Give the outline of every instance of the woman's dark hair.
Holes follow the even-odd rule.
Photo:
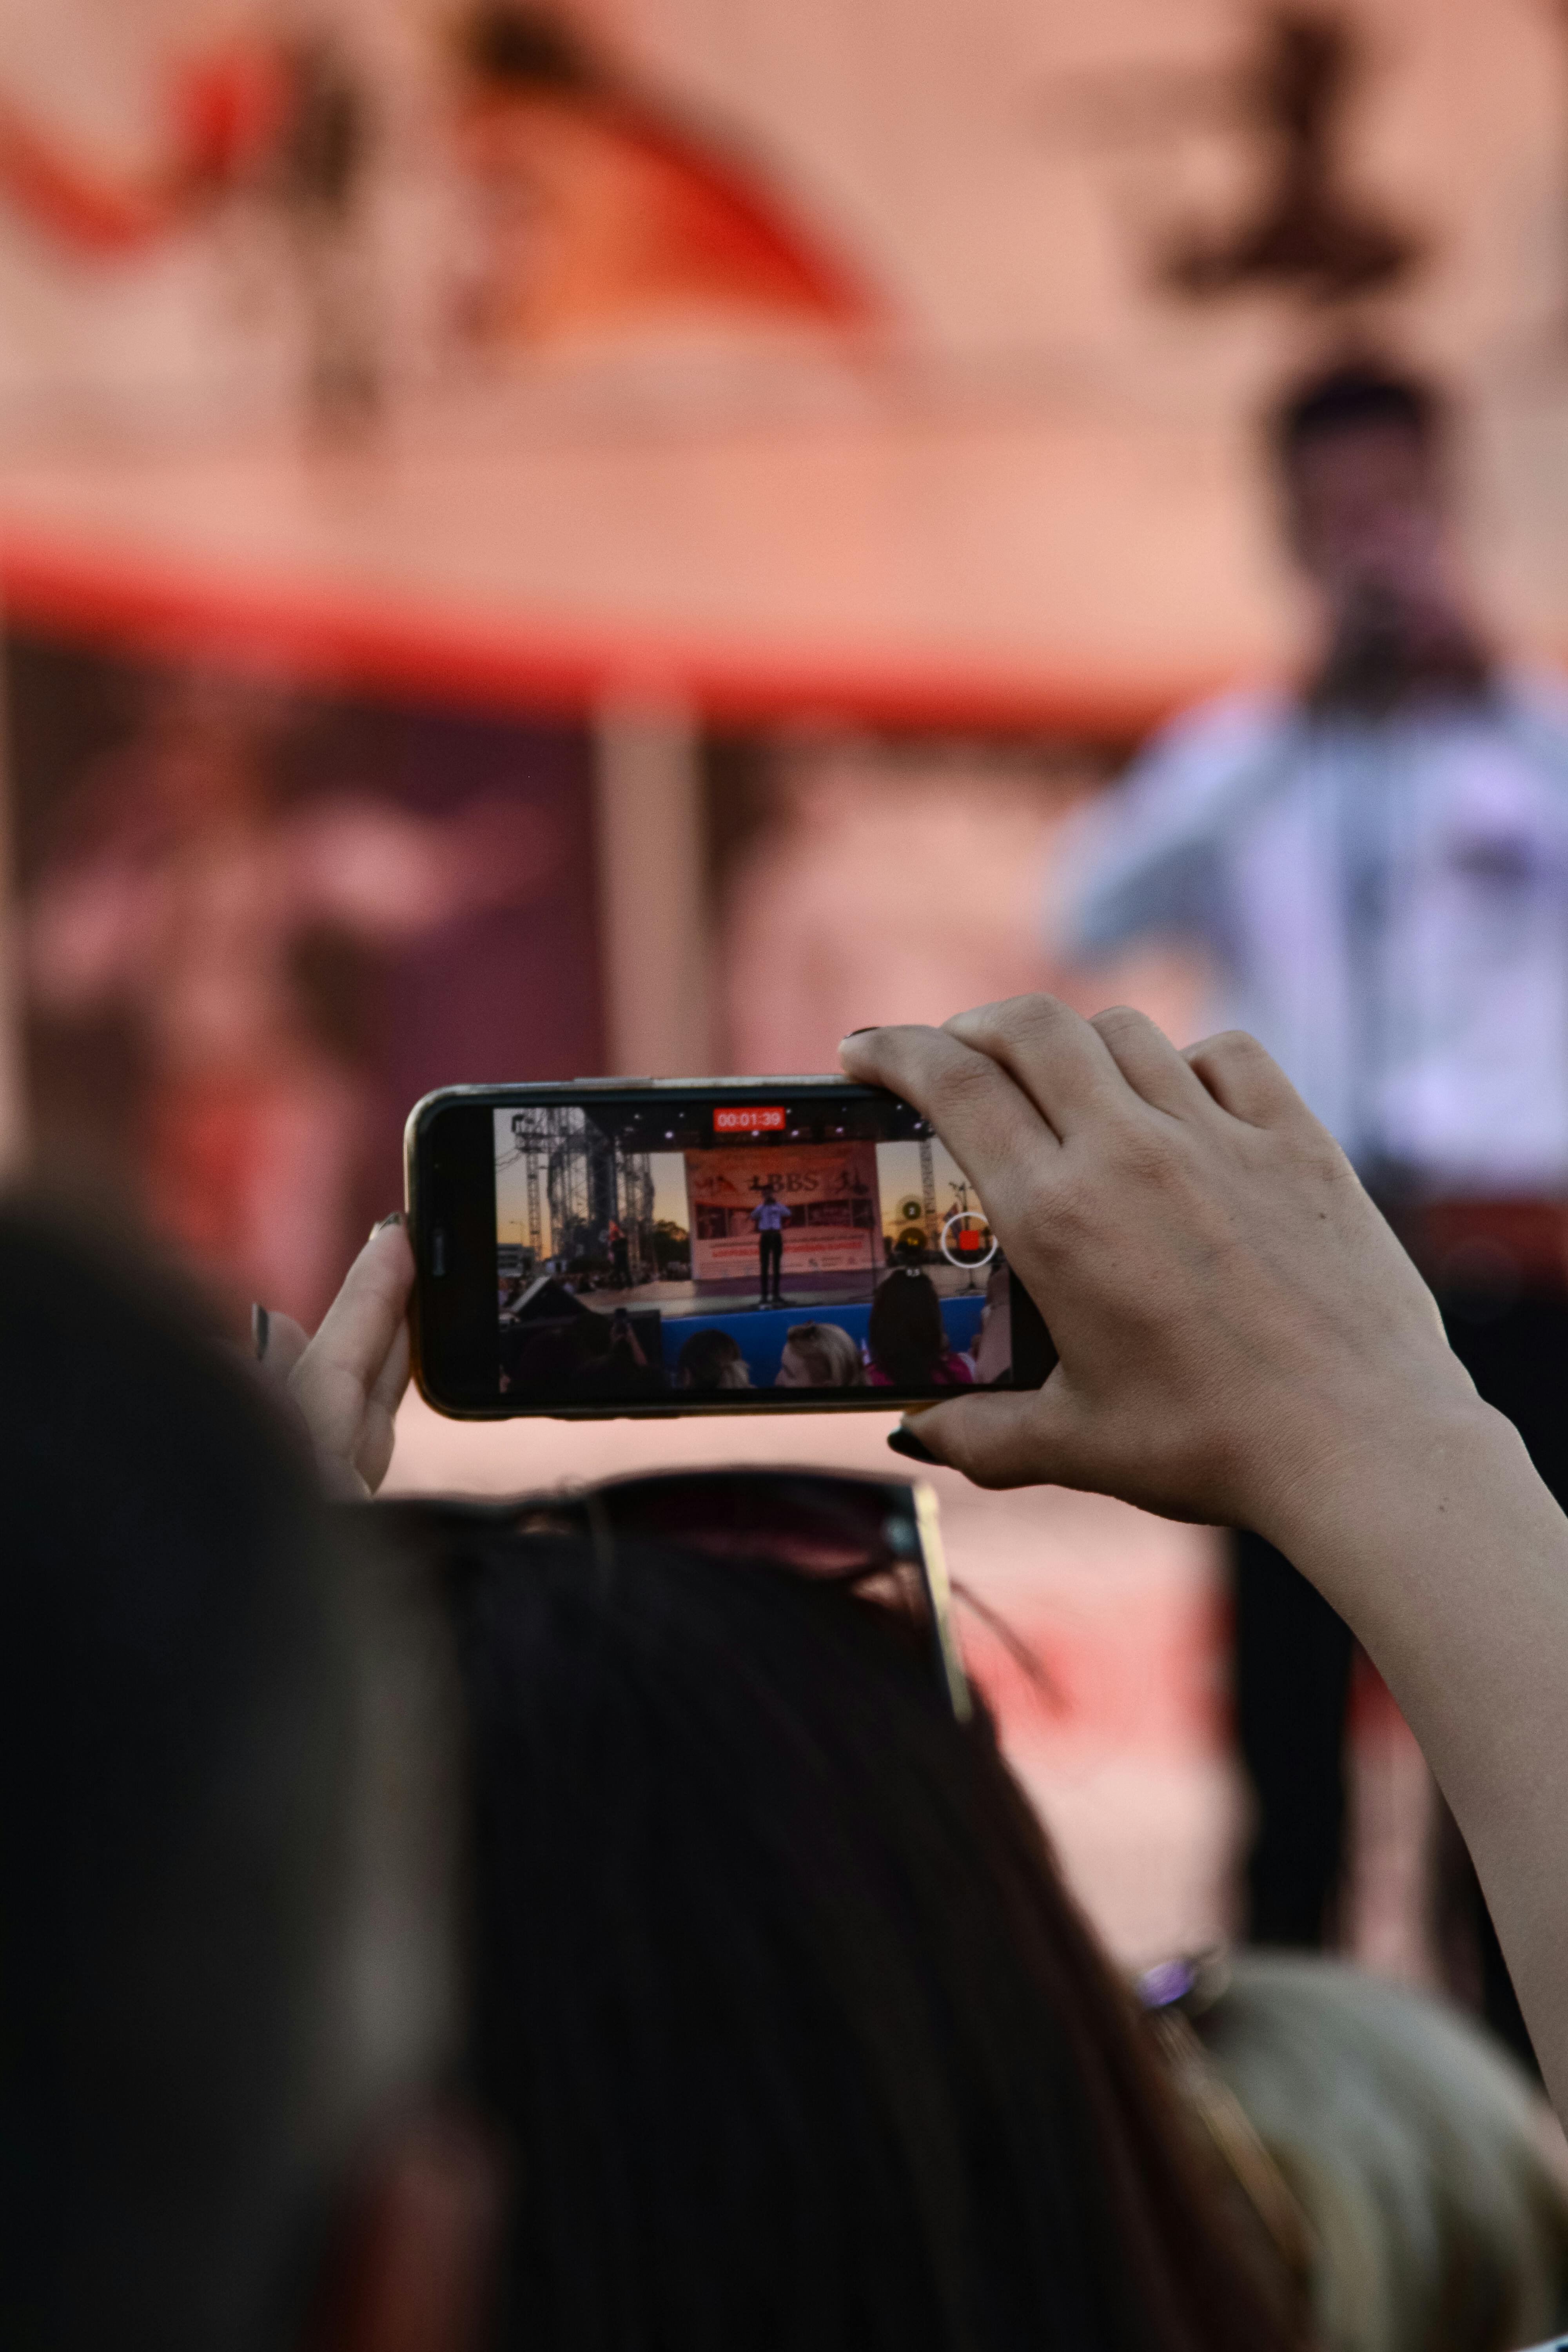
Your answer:
[[[850,1592],[767,1568],[631,1545],[609,1562],[564,1538],[474,1540],[458,1613],[472,1754],[476,2094],[513,2147],[515,2179],[498,2344],[564,2352],[1272,2352],[1288,2340],[1206,2203],[1205,2171],[1165,2095],[1131,2008],[1063,1887],[1045,1840],[984,1718],[960,1728],[937,1695],[918,1628]]]
[[[949,1349],[937,1292],[929,1276],[918,1268],[896,1268],[876,1290],[868,1314],[868,1344],[873,1363],[896,1388],[917,1388],[930,1383]]]
[[[5,1539],[0,1570],[0,1878],[5,1917],[6,2052],[0,2066],[0,2341],[70,2352],[103,2345],[252,2347],[298,2342],[304,2329],[322,2219],[342,2189],[344,2100],[362,2062],[343,2047],[347,1862],[366,1825],[353,1821],[353,1625],[306,1460],[200,1321],[148,1276],[149,1245],[130,1234],[91,1244],[38,1211],[0,1207],[0,1420],[5,1444]],[[113,1349],[83,1345],[92,1331],[114,1333]]]
[[[679,1384],[694,1389],[749,1386],[749,1376],[742,1350],[733,1335],[716,1327],[706,1327],[687,1339],[680,1349],[677,1369]]]
[[[1446,424],[1446,405],[1436,387],[1419,377],[1371,362],[1352,362],[1314,374],[1292,387],[1278,404],[1268,421],[1268,437],[1277,462],[1287,471],[1308,444],[1342,433],[1384,425],[1402,429],[1425,445],[1436,446]]]

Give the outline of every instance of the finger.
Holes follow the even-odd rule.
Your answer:
[[[1213,1100],[1205,1086],[1172,1042],[1147,1015],[1130,1006],[1114,1006],[1095,1014],[1090,1022],[1130,1086],[1146,1103],[1172,1117],[1190,1118],[1213,1110]]]
[[[258,1304],[252,1307],[250,1345],[236,1350],[247,1377],[256,1382],[272,1409],[282,1411],[296,1437],[310,1443],[310,1433],[300,1405],[289,1386],[289,1375],[308,1342],[305,1331],[292,1318],[266,1309]]]
[[[354,1465],[372,1494],[378,1489],[391,1463],[395,1446],[396,1412],[408,1386],[410,1375],[410,1344],[406,1320],[400,1325],[385,1362],[374,1382],[366,1404],[363,1433],[354,1454]]]
[[[967,1394],[921,1411],[915,1429],[920,1441],[940,1465],[953,1468],[978,1486],[1001,1488],[1046,1484],[1077,1485],[1076,1449],[1063,1401],[1065,1392],[1054,1375],[1040,1391]]]
[[[1185,1049],[1183,1057],[1216,1103],[1232,1116],[1252,1126],[1271,1126],[1306,1108],[1279,1065],[1258,1040],[1244,1031],[1233,1030],[1202,1040]]]
[[[390,1415],[395,1414],[407,1388],[410,1375],[410,1343],[408,1325],[405,1319],[397,1326],[390,1350],[372,1386],[368,1401],[369,1405]]]
[[[400,1223],[378,1226],[360,1253],[318,1331],[295,1367],[289,1384],[306,1414],[319,1451],[351,1457],[361,1438],[367,1402],[390,1358],[405,1321],[414,1277],[414,1262],[406,1234]]]
[[[413,1254],[401,1217],[376,1226],[358,1255],[310,1344],[310,1353],[319,1360],[351,1373],[366,1393],[381,1371],[405,1318],[415,1274]]]
[[[1005,1068],[1060,1139],[1110,1109],[1127,1108],[1128,1085],[1105,1043],[1089,1023],[1059,1000],[1043,993],[1015,997],[958,1014],[945,1024],[949,1033]]]
[[[1057,1150],[1057,1139],[1011,1078],[990,1057],[962,1044],[946,1031],[910,1025],[862,1031],[842,1041],[840,1062],[851,1078],[889,1088],[926,1116],[996,1217],[1010,1183],[1016,1187],[1020,1171],[1037,1168],[1042,1150]]]

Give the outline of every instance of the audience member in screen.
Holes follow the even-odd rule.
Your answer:
[[[976,1383],[983,1385],[994,1385],[1010,1381],[1012,1355],[1011,1318],[1011,1276],[1005,1260],[999,1254],[993,1261],[988,1276],[980,1325],[969,1356]]]
[[[749,1389],[752,1385],[750,1370],[737,1340],[731,1333],[716,1327],[707,1327],[687,1338],[680,1349],[677,1368],[677,1388],[711,1392]]]
[[[786,1337],[775,1385],[780,1387],[841,1388],[863,1386],[867,1379],[860,1349],[847,1332],[835,1323],[809,1322],[792,1327]]]
[[[532,1325],[513,1321],[501,1327],[500,1338],[500,1389],[503,1392],[546,1395],[562,1392],[576,1382],[586,1363],[586,1339],[583,1328],[588,1318],[568,1322],[554,1319]]]
[[[972,1385],[975,1375],[965,1359],[952,1349],[942,1322],[940,1299],[931,1277],[920,1268],[898,1268],[880,1284],[872,1301],[868,1323],[868,1384],[917,1392],[933,1386]]]
[[[607,1319],[598,1316],[584,1317],[577,1329],[580,1344],[590,1352],[590,1360],[573,1383],[573,1393],[578,1396],[630,1399],[667,1392],[669,1383],[662,1363],[650,1361],[627,1311],[618,1307]]]

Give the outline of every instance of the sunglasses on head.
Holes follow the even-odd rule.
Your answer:
[[[951,1597],[935,1495],[927,1482],[873,1475],[759,1468],[637,1474],[589,1486],[489,1501],[468,1498],[399,1498],[373,1506],[376,1512],[437,1531],[491,1530],[524,1537],[573,1537],[584,1541],[606,1566],[627,1541],[658,1541],[743,1565],[758,1563],[816,1580],[860,1587],[879,1582],[921,1601],[937,1687],[955,1722],[970,1720],[973,1703],[952,1625]]]

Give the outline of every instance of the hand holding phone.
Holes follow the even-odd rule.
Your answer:
[[[1424,1446],[1426,1417],[1469,1416],[1476,1391],[1450,1349],[1432,1296],[1334,1142],[1258,1042],[1234,1032],[1180,1053],[1142,1013],[1117,1007],[1087,1021],[1056,999],[1032,995],[959,1014],[939,1030],[907,1025],[855,1035],[842,1045],[847,1066],[900,1084],[927,1107],[991,1191],[1022,1277],[1048,1310],[1062,1367],[1042,1394],[953,1405],[922,1419],[920,1439],[938,1459],[987,1486],[1051,1482],[1113,1494],[1163,1515],[1249,1528],[1297,1562],[1297,1528],[1279,1514],[1325,1487],[1344,1492],[1351,1462],[1407,1418]]]

